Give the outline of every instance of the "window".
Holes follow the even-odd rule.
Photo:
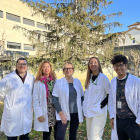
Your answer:
[[[32,45],[28,44],[24,44],[24,50],[26,50],[35,51],[35,50]]]
[[[13,21],[20,22],[20,16],[15,15],[8,13],[6,13],[6,19],[12,20]]]
[[[3,18],[3,11],[0,11],[0,18]]]
[[[16,49],[21,49],[21,44],[20,43],[8,42],[7,43],[7,48]]]
[[[39,28],[46,29],[46,28],[45,24],[37,22],[37,27]]]
[[[50,32],[52,28],[50,24],[48,24],[48,29]]]
[[[135,43],[135,38],[133,38],[133,43]]]
[[[34,21],[29,19],[23,18],[23,23],[28,25],[35,26],[35,22]]]

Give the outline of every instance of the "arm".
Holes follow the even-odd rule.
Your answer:
[[[39,89],[39,85],[38,82],[36,82],[34,83],[33,96],[33,106],[34,110],[35,118],[38,118],[44,115],[43,114],[41,111],[39,98],[41,98],[39,96],[41,92]]]
[[[81,102],[83,105],[84,97],[84,93],[82,85],[79,79],[80,85],[80,89],[79,87],[80,90],[81,98]]]
[[[106,77],[105,76],[104,84],[104,88],[105,92],[107,95],[105,99],[101,102],[101,108],[105,107],[108,103],[108,99],[110,86],[110,82],[108,78]]]
[[[139,85],[137,92],[138,97],[137,95],[138,99],[138,112],[137,110],[138,115],[137,113],[136,123],[139,124],[140,127],[140,87]]]
[[[57,97],[53,96],[52,101],[53,106],[54,105],[57,112],[58,114],[61,110],[62,111],[60,104],[58,101],[60,99]]]
[[[101,109],[105,107],[107,105],[108,101],[109,94],[108,93],[106,97],[101,103]]]
[[[109,93],[108,107],[110,117],[111,121],[110,119],[110,124],[113,130],[114,130],[114,116],[115,118],[114,114],[113,103],[113,97],[111,87]]]
[[[61,118],[62,124],[66,124],[67,123],[67,119],[63,112],[61,108],[61,106],[59,102],[59,92],[58,94],[59,90],[58,86],[59,88],[58,83],[57,81],[54,86],[53,92],[52,95],[53,95],[52,102],[53,106],[54,105],[57,112],[60,116]]]
[[[7,87],[7,82],[6,78],[3,78],[0,82],[0,101],[4,102],[4,99],[6,95]]]
[[[113,106],[114,108],[113,101],[113,96],[112,92],[113,94],[111,87],[109,93],[108,107],[110,118],[111,119],[115,117],[114,114],[114,109]]]

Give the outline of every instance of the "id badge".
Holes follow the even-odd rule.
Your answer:
[[[52,98],[50,98],[50,102],[52,105]]]
[[[122,106],[122,102],[121,101],[117,101],[117,108],[120,108],[121,110]]]

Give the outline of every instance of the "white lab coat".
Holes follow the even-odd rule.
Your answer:
[[[2,117],[1,126],[1,131],[4,131],[5,135],[10,136],[17,136],[25,134],[30,132],[31,131],[32,123],[32,93],[34,81],[34,79],[33,75],[32,75],[27,72],[27,74],[24,83],[22,81],[15,71],[5,77],[0,81],[0,98],[3,102],[4,100],[4,109]]]
[[[59,102],[61,106],[63,112],[67,118],[67,120],[70,120],[69,105],[69,85],[66,79],[65,78],[65,77],[62,78],[56,81],[56,83],[55,83],[52,95],[56,97],[59,97]],[[77,106],[78,110],[79,122],[83,122],[82,106],[81,103],[81,97],[85,95],[84,94],[82,86],[80,80],[76,78],[73,78],[74,82],[73,83],[74,88],[76,89],[77,95]],[[57,120],[61,120],[60,116],[56,111],[56,118]]]
[[[128,77],[128,78],[125,85],[125,96],[127,103],[129,107],[136,117],[136,123],[139,124],[140,124],[140,79],[137,77],[133,75],[129,74]],[[118,140],[118,138],[116,128],[116,89],[117,81],[116,77],[112,79],[111,84],[109,95],[109,99],[108,108],[110,116],[110,119],[114,118],[114,130],[112,130],[111,136],[111,140]]]
[[[44,84],[40,81],[34,83],[33,97],[33,101],[34,115],[34,130],[39,131],[45,131],[49,132],[48,118],[47,111],[47,102],[46,91],[45,84]],[[41,117],[39,116],[44,116],[45,120],[44,122],[40,122],[38,121],[38,117]]]
[[[91,73],[90,85],[89,83],[89,88],[85,90],[85,98],[83,103],[83,107],[84,115],[85,117],[89,118],[101,115],[102,113],[107,112],[107,106],[106,106],[102,109],[101,110],[100,104],[106,97],[107,94],[109,94],[110,83],[108,78],[107,77],[107,76],[102,73],[101,72],[97,78],[97,85],[94,85],[91,80],[93,75]]]

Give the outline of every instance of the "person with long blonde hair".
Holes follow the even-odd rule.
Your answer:
[[[43,140],[50,140],[50,136],[52,129],[53,126],[54,128],[54,138],[56,135],[56,122],[55,109],[53,104],[52,103],[52,93],[54,85],[56,80],[56,76],[51,63],[47,61],[43,61],[40,65],[38,69],[35,81],[33,95],[33,105],[35,118],[34,119],[34,129],[37,131],[43,131]]]
[[[102,71],[101,65],[99,59],[96,57],[91,57],[88,63],[87,74],[85,85],[85,99],[83,103],[83,109],[85,118],[86,116],[86,120],[87,134],[88,140],[102,140],[102,137],[104,129],[106,123],[107,113],[107,107],[109,90],[110,84],[109,80],[106,75],[103,74]]]

